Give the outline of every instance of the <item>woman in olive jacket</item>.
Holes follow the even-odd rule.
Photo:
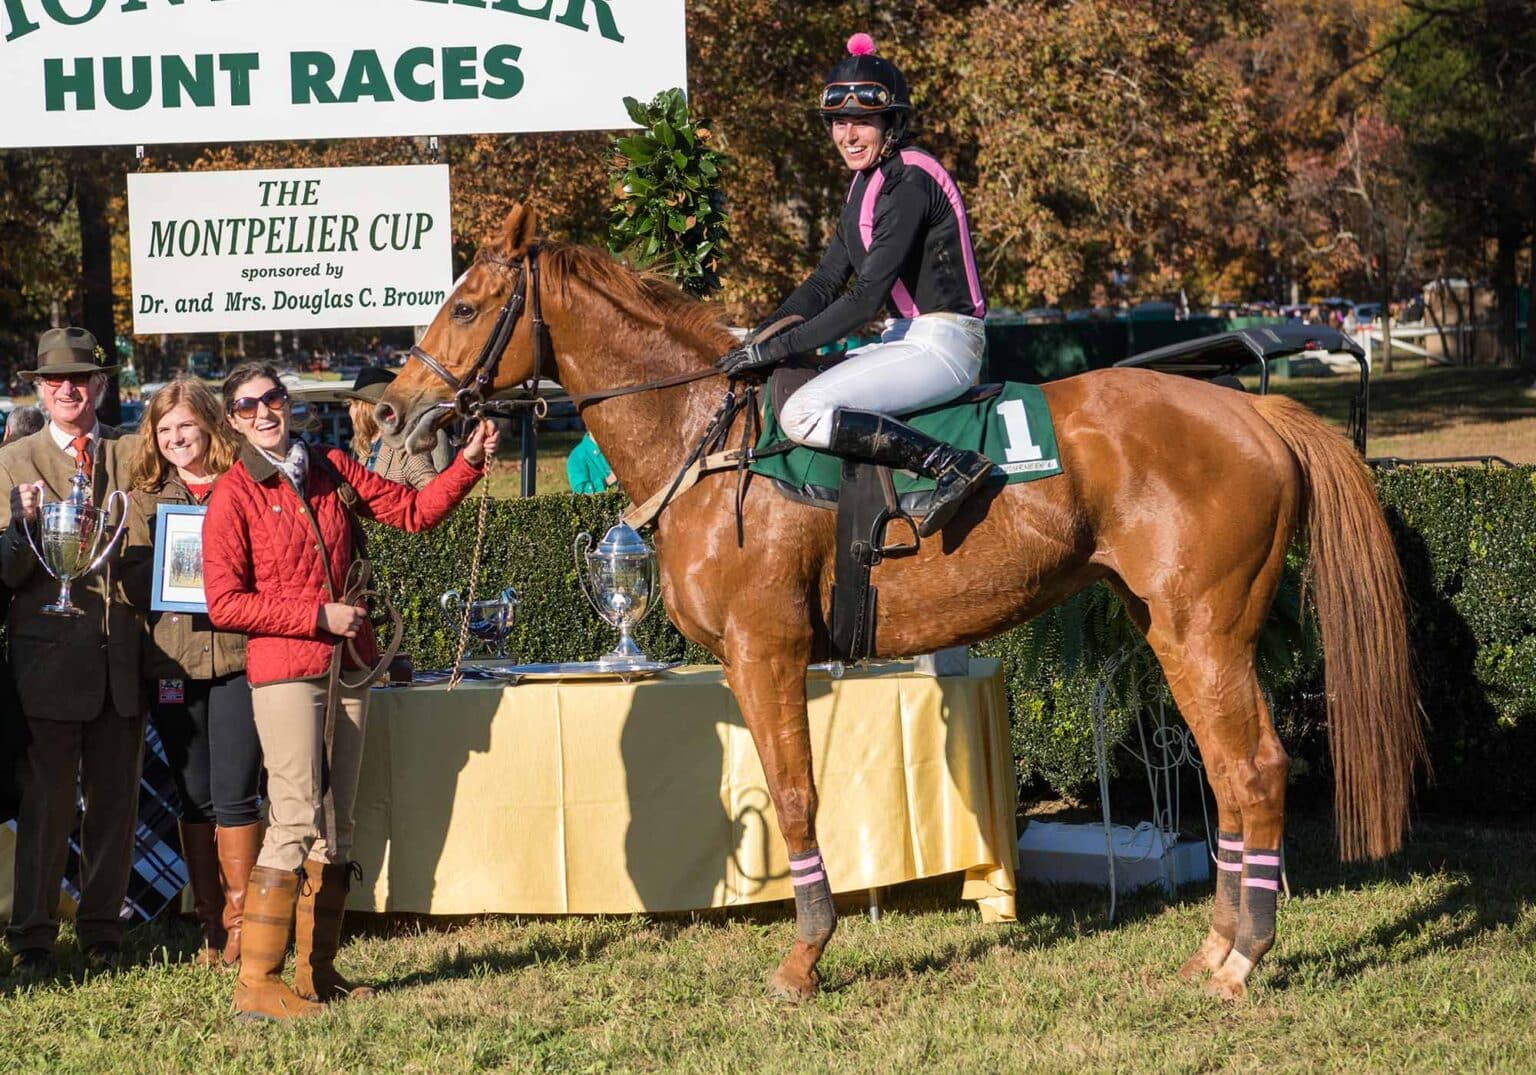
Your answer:
[[[245,636],[213,629],[206,613],[149,611],[142,655],[143,677],[148,681],[151,716],[172,769],[180,803],[179,830],[202,939],[199,964],[231,966],[239,960],[246,887],[260,847],[258,793],[262,759],[245,672]],[[217,396],[199,380],[179,376],[153,395],[144,418],[132,479],[129,549],[142,551],[153,545],[158,505],[202,505],[211,493],[215,479],[231,467],[237,450]],[[149,566],[143,565],[131,575],[144,591],[137,603],[148,610]]]

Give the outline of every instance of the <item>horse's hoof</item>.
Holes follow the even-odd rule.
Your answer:
[[[1198,952],[1186,960],[1177,972],[1182,980],[1192,983],[1197,982],[1213,971],[1204,953]]]
[[[1179,971],[1179,976],[1188,982],[1197,982],[1207,974],[1217,971],[1229,956],[1232,946],[1231,941],[1212,930],[1196,951],[1184,962]]]
[[[1239,1002],[1247,999],[1247,991],[1245,983],[1241,980],[1228,977],[1218,970],[1205,985],[1205,991],[1213,997],[1230,1002]]]
[[[819,992],[820,977],[814,969],[804,976],[788,972],[781,965],[771,977],[769,983],[770,994],[775,998],[797,1003],[811,999]]]
[[[1254,966],[1254,962],[1234,949],[1227,957],[1221,967],[1217,969],[1205,986],[1206,991],[1213,996],[1229,1001],[1241,1001],[1247,998],[1246,980]]]

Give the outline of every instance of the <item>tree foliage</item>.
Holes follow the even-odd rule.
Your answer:
[[[1535,81],[1529,0],[918,0],[785,4],[775,0],[688,0],[689,110],[712,117],[713,148],[729,145],[733,166],[722,180],[732,239],[728,253],[699,271],[718,273],[722,316],[750,324],[804,277],[833,231],[848,182],[814,106],[821,81],[855,30],[866,30],[912,81],[919,138],[955,174],[969,203],[980,265],[995,306],[1188,295],[1190,300],[1337,293],[1376,296],[1444,271],[1475,278],[1494,249],[1490,272],[1512,286],[1515,253],[1531,233]],[[517,201],[534,200],[552,237],[606,245],[616,201],[626,227],[643,227],[629,209],[613,191],[611,132],[445,137],[435,157],[424,138],[152,148],[145,168],[250,168],[444,161],[451,166],[456,269]],[[0,314],[21,340],[43,325],[56,300],[68,317],[80,304],[75,151],[0,153]],[[109,191],[120,332],[128,327],[123,153],[115,154]]]
[[[1434,206],[1432,221],[1440,246],[1468,254],[1491,246],[1491,274],[1502,318],[1501,357],[1510,361],[1514,355],[1518,255],[1536,233],[1536,23],[1529,0],[1446,0],[1432,4],[1409,0],[1391,29],[1385,99],[1389,113],[1404,129],[1408,152]],[[1526,358],[1536,366],[1536,354]]]
[[[71,175],[57,155],[15,150],[0,151],[0,352],[12,364],[31,355],[35,337],[32,327],[47,323],[54,300],[69,295],[79,274],[79,251],[69,217],[73,209],[74,190]]]
[[[993,293],[1007,302],[1080,298],[1115,274],[1130,281],[1131,297],[1179,290],[1207,273],[1221,247],[1219,207],[1278,178],[1266,172],[1265,140],[1237,81],[1217,49],[1253,15],[1247,5],[1117,0],[1079,3],[994,3],[942,22],[930,75],[929,120],[957,160],[968,160],[980,255]]]
[[[721,183],[727,160],[706,118],[691,119],[683,91],[675,88],[658,95],[648,106],[628,96],[624,100],[629,115],[641,131],[614,138],[613,205],[608,240],[610,249],[639,265],[670,275],[688,293],[700,297],[720,289],[718,268],[728,235]]]

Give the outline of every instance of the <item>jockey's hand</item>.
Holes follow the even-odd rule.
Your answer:
[[[747,372],[775,365],[782,360],[779,356],[769,353],[767,347],[752,343],[747,343],[732,349],[717,361],[716,367],[731,376],[737,376]]]

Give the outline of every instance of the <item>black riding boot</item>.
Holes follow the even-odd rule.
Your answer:
[[[911,426],[881,414],[840,408],[834,415],[830,449],[835,454],[915,472],[936,480],[930,511],[919,526],[919,534],[925,538],[936,533],[951,519],[966,497],[982,484],[992,470],[993,464],[984,456],[929,437]]]

